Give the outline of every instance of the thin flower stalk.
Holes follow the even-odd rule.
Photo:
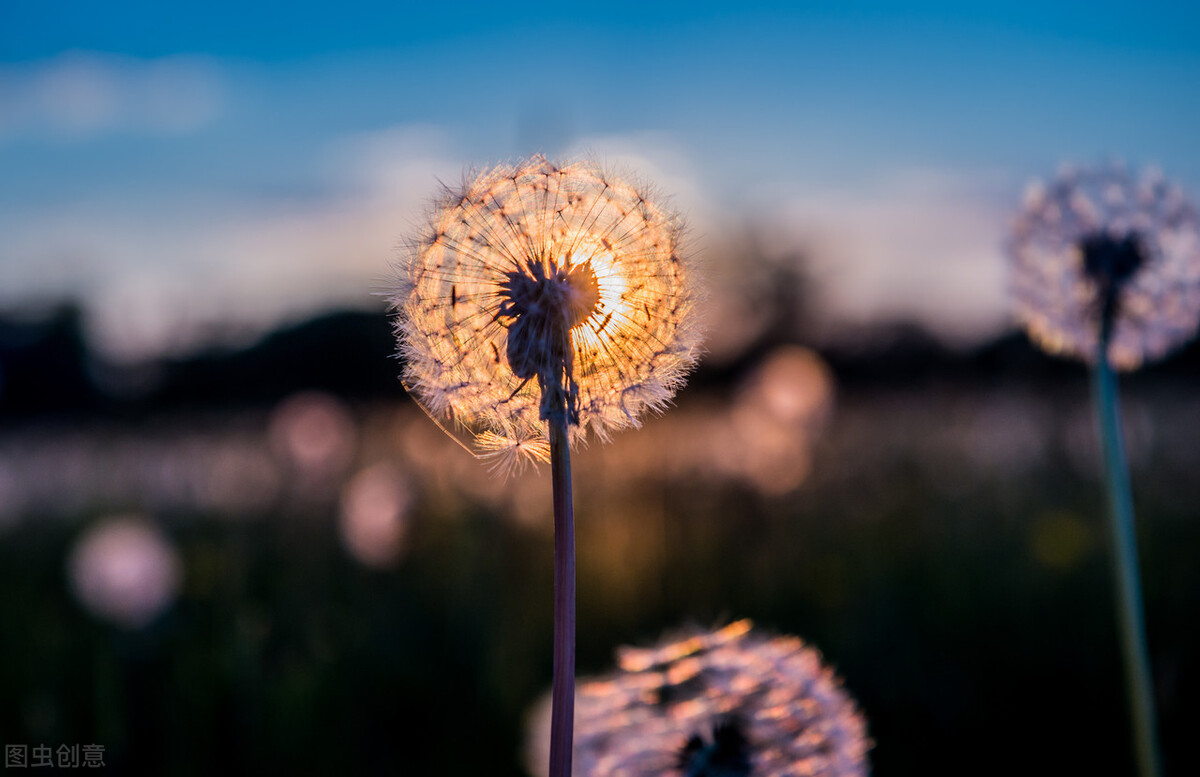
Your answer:
[[[1200,324],[1200,217],[1180,189],[1152,170],[1135,179],[1119,164],[1099,169],[1065,168],[1051,183],[1032,186],[1015,224],[1011,245],[1013,306],[1033,339],[1049,352],[1078,357],[1091,364],[1093,396],[1102,448],[1114,564],[1114,589],[1139,773],[1144,777],[1159,777],[1160,767],[1156,719],[1142,598],[1129,469],[1122,436],[1116,369],[1130,370],[1162,357],[1191,340]]]
[[[1156,715],[1146,637],[1130,477],[1121,424],[1116,376],[1105,353],[1108,337],[1100,337],[1098,357],[1093,366],[1093,394],[1103,454],[1115,572],[1114,589],[1127,686],[1133,720],[1136,755],[1139,774],[1145,777],[1157,777],[1161,774]]]
[[[575,539],[570,452],[566,424],[562,421],[550,421],[550,433],[555,545],[553,683],[553,712],[550,757],[550,775],[572,775],[575,682],[576,596]]]
[[[655,204],[646,192],[584,163],[557,165],[536,157],[517,165],[498,167],[443,193],[424,232],[405,254],[393,303],[400,354],[405,363],[404,383],[433,421],[496,471],[509,475],[530,463],[551,461],[555,544],[552,777],[570,777],[572,769],[575,631],[575,544],[570,447],[591,432],[605,440],[613,430],[638,426],[643,413],[663,409],[696,361],[700,339],[689,263],[681,251],[679,217]]]

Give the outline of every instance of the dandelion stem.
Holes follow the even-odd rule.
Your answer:
[[[549,422],[553,495],[555,548],[554,555],[555,576],[554,583],[554,597],[555,603],[551,740],[549,776],[554,777],[570,777],[572,768],[574,708],[575,622],[575,543],[570,453],[565,413],[551,415]]]
[[[1129,469],[1123,439],[1116,377],[1107,357],[1108,332],[1102,332],[1097,360],[1093,373],[1093,394],[1102,444],[1110,513],[1115,572],[1114,582],[1129,699],[1132,710],[1139,775],[1143,777],[1159,777],[1160,771],[1152,680],[1148,661]]]

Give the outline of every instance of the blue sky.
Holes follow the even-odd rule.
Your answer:
[[[902,9],[880,2],[688,4],[240,3],[60,2],[0,1],[0,306],[73,293],[83,298],[102,344],[125,356],[182,348],[234,321],[251,331],[334,304],[370,304],[369,291],[387,278],[389,260],[441,178],[456,179],[465,168],[527,155],[588,153],[638,169],[675,197],[705,239],[718,242],[745,221],[769,233],[773,245],[808,250],[831,315],[851,320],[905,316],[969,337],[1005,325],[1002,253],[1005,223],[1025,184],[1065,161],[1090,162],[1119,157],[1134,165],[1157,164],[1195,196],[1200,192],[1200,159],[1193,129],[1200,125],[1200,12],[1190,3],[916,3]]]

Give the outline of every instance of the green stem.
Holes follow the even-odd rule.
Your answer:
[[[1114,579],[1123,655],[1133,720],[1139,774],[1143,777],[1160,777],[1160,769],[1152,681],[1147,652],[1129,471],[1122,432],[1116,377],[1107,358],[1108,337],[1102,336],[1093,376],[1093,391],[1102,445],[1110,511],[1110,521],[1116,574]]]
[[[555,577],[554,582],[554,631],[550,777],[570,777],[572,768],[574,706],[575,624],[575,541],[570,453],[565,413],[552,415],[549,424],[553,496],[555,549],[554,554]]]

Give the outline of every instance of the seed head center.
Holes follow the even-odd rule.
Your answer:
[[[1131,232],[1119,238],[1104,233],[1086,236],[1082,242],[1085,273],[1102,284],[1119,287],[1139,270],[1144,261],[1141,245],[1137,235]]]
[[[523,269],[507,272],[501,287],[501,305],[495,318],[508,328],[507,359],[515,375],[525,381],[536,377],[543,393],[542,416],[555,412],[555,408],[565,403],[568,419],[577,423],[575,400],[578,390],[574,382],[571,331],[589,319],[600,307],[599,283],[590,262],[570,263],[569,258],[561,264],[530,260]]]
[[[546,267],[540,262],[530,261],[524,270],[508,272],[502,286],[502,301],[498,318],[519,322],[527,318],[525,328],[548,332],[552,330],[564,334],[584,323],[599,307],[600,298],[598,280],[589,260],[571,265]]]
[[[691,736],[677,756],[677,768],[686,777],[748,777],[752,770],[752,760],[750,756],[750,747],[741,721],[734,718],[723,720],[717,724],[709,740],[697,733]]]
[[[1116,238],[1105,231],[1084,236],[1080,245],[1083,255],[1084,273],[1098,284],[1097,310],[1099,317],[1099,331],[1101,339],[1107,342],[1119,313],[1121,289],[1141,268],[1145,261],[1142,245],[1138,235],[1132,232]]]

